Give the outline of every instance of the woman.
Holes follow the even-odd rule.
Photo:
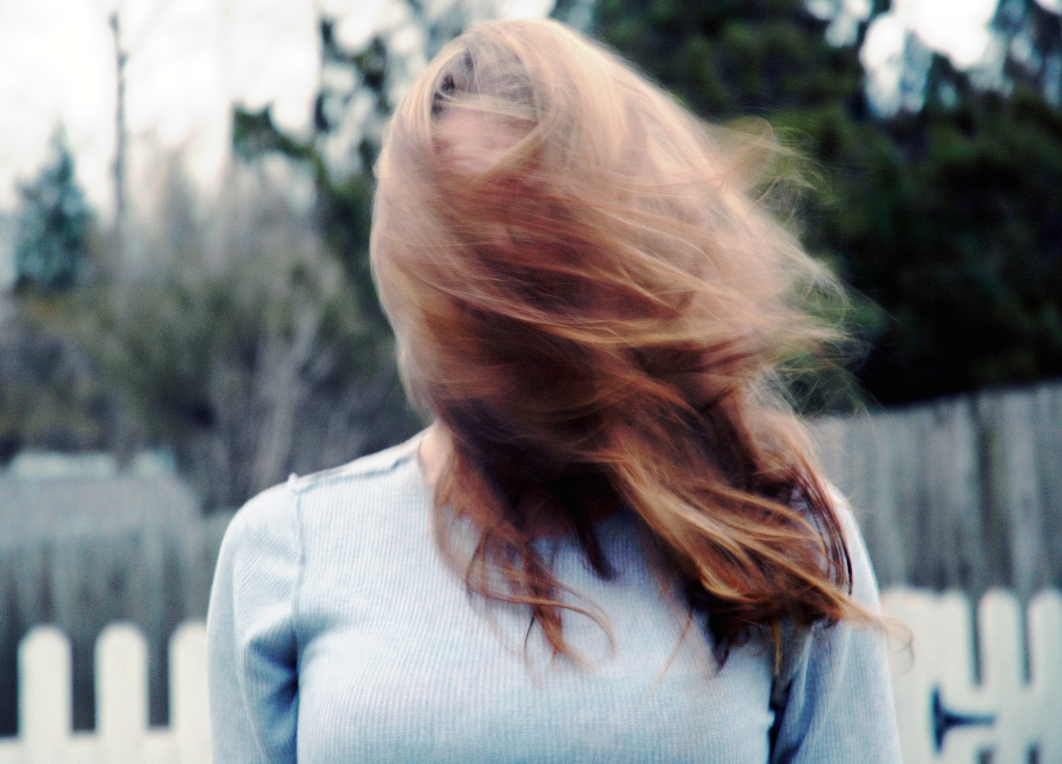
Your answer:
[[[832,334],[807,315],[809,300],[836,286],[750,195],[748,163],[723,150],[711,131],[605,51],[552,21],[482,24],[449,45],[417,79],[393,117],[378,164],[371,255],[382,301],[393,323],[407,392],[435,423],[405,445],[266,491],[237,514],[223,542],[208,618],[215,762],[491,761],[843,762],[899,760],[873,575],[857,530],[817,472],[798,422],[778,391],[775,371],[789,359],[817,350]]]

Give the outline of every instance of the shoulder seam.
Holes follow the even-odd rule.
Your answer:
[[[333,468],[302,476],[293,474],[289,477],[288,484],[294,495],[314,486],[340,479],[366,476],[388,472],[415,455],[424,431],[421,431],[403,443],[375,453],[358,458],[351,462]]]
[[[295,489],[296,476],[292,475],[289,479],[287,485],[289,492],[296,532],[296,541],[298,550],[297,569],[291,592],[291,618],[292,632],[296,649],[296,667],[301,660],[302,650],[302,642],[299,631],[299,605],[305,566],[305,548],[300,494]]]

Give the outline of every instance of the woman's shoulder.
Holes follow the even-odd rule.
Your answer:
[[[423,431],[402,443],[336,467],[304,475],[292,474],[287,481],[267,489],[250,499],[235,515],[225,536],[239,537],[281,534],[288,537],[297,536],[303,522],[339,511],[346,515],[358,514],[362,504],[367,510],[378,505],[381,490],[393,499],[427,490],[420,478],[417,450]]]
[[[288,483],[294,493],[304,493],[328,485],[336,483],[368,481],[386,476],[398,467],[416,461],[417,449],[425,432],[421,431],[404,442],[372,454],[360,457],[346,464],[301,476],[293,474],[289,479]]]

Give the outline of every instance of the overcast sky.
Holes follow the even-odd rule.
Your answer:
[[[375,28],[399,25],[402,0],[5,0],[0,0],[0,211],[12,209],[16,201],[15,180],[32,177],[44,159],[53,127],[61,121],[77,159],[79,178],[92,203],[106,222],[112,209],[111,165],[114,153],[115,75],[113,39],[106,19],[120,5],[124,46],[129,50],[127,122],[134,149],[134,175],[146,173],[143,146],[184,147],[190,173],[208,190],[229,157],[231,103],[238,102],[253,110],[270,103],[279,126],[296,132],[307,129],[318,76],[316,20],[320,9],[340,20],[339,39],[353,47],[365,42]],[[928,47],[948,54],[959,68],[977,63],[989,46],[988,26],[998,0],[893,0],[893,10],[873,24],[863,52],[863,61],[874,69],[880,93],[885,99],[898,78],[897,63],[907,31],[916,32]],[[808,0],[811,7],[824,10],[841,5],[846,11],[830,33],[840,43],[854,32],[854,22],[868,14],[870,0]],[[545,15],[554,0],[498,0],[505,16]],[[1062,0],[1038,0],[1046,6],[1062,6]]]
[[[190,174],[208,187],[228,158],[231,103],[240,102],[252,110],[273,103],[272,115],[282,129],[307,130],[318,78],[317,17],[320,8],[341,21],[337,33],[351,47],[365,42],[376,27],[400,25],[402,3],[380,0],[125,0],[120,3],[123,45],[129,50],[127,70],[127,123],[134,153],[137,145],[184,146]],[[94,207],[107,219],[113,207],[111,173],[115,142],[115,71],[113,39],[107,20],[117,0],[0,0],[0,210],[10,210],[16,202],[15,180],[31,177],[45,158],[53,128],[61,120],[78,161],[78,175]],[[552,5],[552,0],[501,0],[505,15],[545,15]]]

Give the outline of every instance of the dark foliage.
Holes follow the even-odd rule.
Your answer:
[[[1032,0],[1003,0],[996,23],[1011,52],[1003,69],[1011,90],[983,90],[936,55],[927,78],[925,109],[884,119],[875,116],[865,97],[857,46],[833,47],[824,40],[825,22],[811,15],[800,0],[600,0],[594,19],[593,33],[631,59],[698,113],[718,122],[751,115],[767,118],[783,140],[809,157],[816,188],[803,200],[804,239],[813,253],[829,261],[855,290],[868,296],[886,311],[887,318],[865,310],[862,334],[873,342],[857,374],[871,396],[882,403],[897,403],[986,386],[1028,381],[1062,374],[1062,117],[1057,98],[1062,61],[1059,19]]]

